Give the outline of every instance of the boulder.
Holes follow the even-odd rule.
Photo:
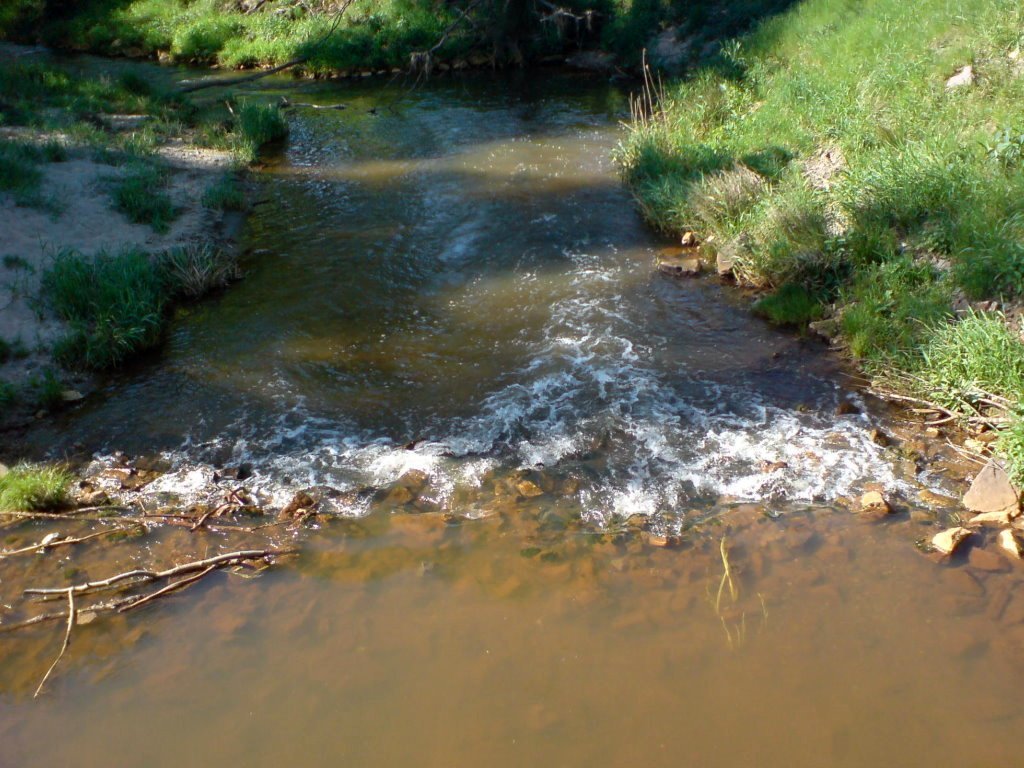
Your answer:
[[[1004,469],[999,465],[990,461],[978,474],[974,479],[970,488],[963,498],[964,506],[970,511],[979,513],[1000,512],[1007,510],[1019,511],[1019,497]]]
[[[952,555],[963,541],[972,534],[968,529],[961,527],[954,527],[940,532],[932,537],[931,543],[935,550],[944,555]]]

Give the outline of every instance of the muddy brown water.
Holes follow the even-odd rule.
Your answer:
[[[347,103],[346,111],[295,110],[290,137],[256,177],[259,201],[243,233],[247,278],[223,295],[179,313],[162,356],[142,362],[89,401],[26,437],[39,450],[163,454],[173,468],[165,487],[192,498],[207,492],[188,481],[213,467],[248,464],[252,490],[279,504],[306,485],[338,488],[333,514],[304,529],[238,541],[212,531],[165,529],[116,547],[94,543],[2,563],[2,616],[16,616],[22,587],[53,586],[257,543],[298,541],[302,554],[267,572],[221,573],[144,611],[82,625],[43,697],[30,694],[59,649],[62,629],[55,624],[0,636],[0,765],[40,765],[480,765],[921,766],[1015,764],[1021,719],[1017,683],[1024,652],[1023,570],[996,556],[936,564],[916,547],[956,511],[917,503],[921,489],[949,492],[942,461],[913,463],[870,442],[868,431],[890,417],[852,389],[816,345],[762,326],[725,287],[658,276],[653,257],[664,245],[641,224],[609,158],[625,115],[624,94],[598,81],[552,74],[541,77],[439,79],[411,93],[377,82],[307,85],[300,100]],[[885,487],[897,511],[882,524],[859,521],[844,501],[874,483]],[[6,530],[7,548],[34,542],[52,527],[40,524]],[[853,402],[855,413],[835,415],[841,401]]]

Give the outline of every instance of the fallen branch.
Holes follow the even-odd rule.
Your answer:
[[[122,613],[137,608],[154,600],[162,596],[183,588],[200,580],[219,567],[215,564],[209,566],[198,574],[194,574],[167,585],[134,601],[121,606],[117,610]]]
[[[146,583],[203,570],[210,566],[223,567],[247,561],[294,553],[296,549],[264,549],[262,550],[244,550],[220,555],[207,559],[181,564],[162,571],[154,571],[139,569],[118,574],[102,580],[83,583],[66,588],[31,588],[24,590],[24,595],[58,595],[71,589],[76,595],[107,589],[129,580]]]
[[[55,668],[63,656],[69,646],[71,634],[75,621],[76,615],[74,599],[74,587],[66,589],[68,604],[67,624],[63,642],[60,652],[47,671],[40,682],[34,694],[33,698],[37,698]]]

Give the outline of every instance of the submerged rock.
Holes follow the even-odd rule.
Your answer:
[[[1001,466],[994,462],[989,462],[978,474],[974,479],[970,488],[963,498],[964,505],[971,511],[980,513],[999,512],[1008,510],[1019,511],[1019,498],[1017,492],[1012,485],[1006,472]]]
[[[659,256],[658,268],[661,272],[675,276],[684,277],[695,277],[700,275],[704,268],[702,260],[698,257],[694,256],[666,256]]]
[[[971,531],[960,526],[947,529],[933,536],[931,540],[931,544],[936,551],[944,555],[952,555],[964,540],[971,536]]]

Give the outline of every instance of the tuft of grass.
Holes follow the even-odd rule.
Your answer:
[[[178,216],[178,212],[169,196],[162,188],[166,183],[166,171],[157,165],[146,163],[139,163],[132,166],[121,176],[110,180],[111,195],[116,209],[126,215],[132,222],[147,224],[156,232],[165,233],[169,230],[171,222]]]
[[[237,277],[238,273],[237,259],[232,254],[209,243],[201,243],[175,248],[163,255],[161,262],[167,284],[171,286],[175,293],[188,299],[196,299],[217,288],[223,287]]]
[[[246,101],[240,103],[235,109],[235,118],[234,123],[235,131],[234,150],[240,161],[250,164],[258,159],[260,149],[269,144],[282,139],[288,134],[288,124],[279,106]]]
[[[754,311],[776,325],[784,325],[802,326],[823,316],[823,307],[821,301],[803,286],[795,283],[786,283],[773,293],[758,300],[754,305]]]
[[[72,476],[64,467],[26,464],[22,463],[12,468],[4,475],[0,477],[0,511],[37,511],[59,509],[66,503]]]
[[[930,329],[914,373],[923,397],[955,412],[975,413],[984,408],[982,401],[992,395],[1016,403],[1024,401],[1024,346],[1007,327],[1004,317],[996,313],[971,313],[956,322],[938,324]]]
[[[114,367],[136,352],[155,346],[160,341],[165,319],[164,311],[168,301],[168,289],[164,276],[147,254],[136,250],[128,250],[115,255],[100,253],[90,258],[73,251],[65,250],[58,254],[49,270],[42,276],[43,294],[56,313],[70,325],[72,331],[57,343],[54,352],[58,361],[65,366],[98,369]]]
[[[245,196],[242,186],[239,182],[236,174],[230,172],[225,174],[207,188],[202,197],[202,203],[204,207],[224,211],[240,211],[245,209]]]
[[[38,149],[28,144],[7,139],[0,139],[0,191],[10,192],[18,205],[31,205],[38,197],[43,174],[38,167],[42,159]]]

